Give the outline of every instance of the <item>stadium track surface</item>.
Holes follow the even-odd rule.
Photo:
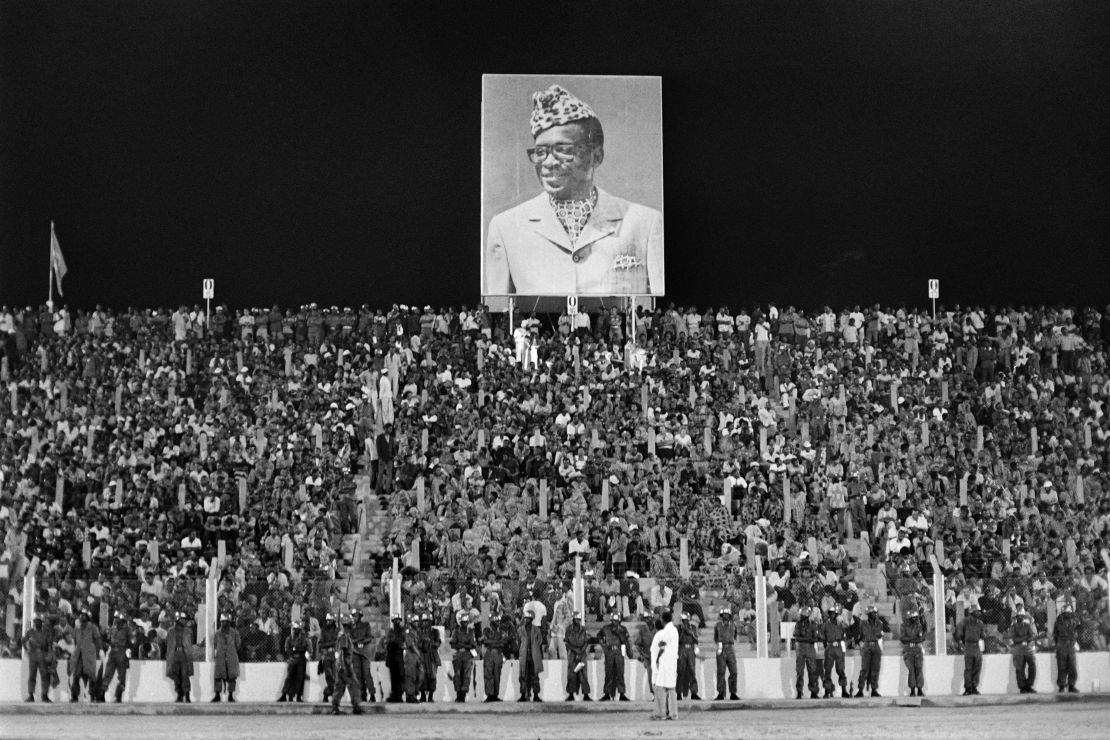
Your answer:
[[[1065,734],[1069,738],[1105,738],[1109,697],[1103,696],[1056,701],[1054,697],[1022,698],[1022,702],[990,703],[979,701],[940,707],[903,708],[889,702],[828,707],[826,702],[768,702],[758,707],[742,704],[746,711],[683,711],[677,722],[650,722],[649,703],[622,706],[619,710],[549,711],[555,704],[490,712],[455,708],[451,711],[383,711],[360,717],[313,715],[309,706],[298,712],[279,713],[273,704],[249,704],[234,708],[234,712],[198,705],[183,708],[192,716],[169,719],[153,714],[123,714],[124,709],[175,707],[179,705],[138,705],[118,708],[77,705],[71,711],[61,711],[65,705],[15,713],[15,705],[4,705],[0,720],[0,738],[103,739],[124,740],[168,736],[178,740],[226,738],[267,740],[281,738],[343,740],[371,735],[392,738],[575,738],[722,738],[755,737],[888,738],[897,735],[907,738],[1003,737],[1012,738],[1046,738]],[[784,711],[805,706],[807,711]]]

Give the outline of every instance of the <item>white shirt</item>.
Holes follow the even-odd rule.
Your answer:
[[[533,614],[533,625],[539,627],[542,623],[542,621],[547,614],[547,608],[543,603],[537,600],[531,600],[525,604],[524,609],[527,610],[531,610]]]

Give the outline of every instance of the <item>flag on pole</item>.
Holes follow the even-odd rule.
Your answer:
[[[67,267],[57,238],[54,229],[54,225],[51,221],[51,255],[50,253],[51,264],[55,277],[59,295],[63,297],[62,280],[67,272]]]

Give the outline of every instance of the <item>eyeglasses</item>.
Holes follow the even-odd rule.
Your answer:
[[[556,144],[554,145],[542,145],[527,149],[526,152],[531,162],[539,164],[546,160],[549,155],[554,153],[558,160],[565,161],[575,158],[581,151],[589,146],[585,144]]]

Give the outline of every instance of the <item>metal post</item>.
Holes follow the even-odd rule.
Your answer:
[[[390,582],[390,590],[389,594],[390,602],[390,612],[391,618],[403,616],[402,611],[401,586],[401,577],[399,567],[399,558],[393,557],[393,573]]]
[[[54,222],[51,220],[51,237],[50,246],[48,254],[48,299],[47,306],[52,312],[53,308],[53,245],[55,237],[54,226]]]
[[[628,324],[630,345],[632,349],[631,354],[634,355],[636,347],[636,318],[635,311],[637,298],[633,295],[629,300],[629,315]]]
[[[210,331],[210,299],[206,299],[206,324],[205,326],[206,332]]]
[[[945,579],[935,554],[930,554],[933,571],[933,596],[934,618],[934,655],[939,656],[945,656],[947,645],[947,625],[945,611]]]
[[[585,613],[584,584],[584,579],[582,575],[581,558],[580,554],[575,556],[575,576],[572,581],[572,588],[574,604],[574,613]]]
[[[209,576],[206,582],[206,602],[204,618],[205,662],[212,663],[214,659],[214,645],[215,629],[218,616],[217,591],[218,560],[213,558],[210,564]]]
[[[768,658],[768,637],[767,590],[766,586],[767,580],[763,572],[761,559],[756,555],[755,562],[755,575],[754,580],[756,624],[756,650],[757,658]]]
[[[21,637],[27,634],[33,623],[35,608],[36,580],[36,575],[39,562],[39,558],[35,556],[28,565],[24,575],[22,614]]]
[[[513,340],[514,324],[515,297],[511,295],[508,299],[508,336],[509,340]]]

